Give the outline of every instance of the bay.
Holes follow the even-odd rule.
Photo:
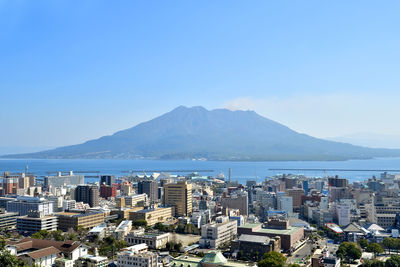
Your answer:
[[[301,174],[311,177],[321,177],[338,175],[341,177],[349,179],[350,182],[366,180],[374,175],[379,177],[381,170],[393,170],[400,169],[400,158],[377,158],[366,160],[330,161],[277,161],[255,162],[224,161],[160,160],[122,160],[90,159],[0,159],[0,172],[8,171],[13,173],[25,171],[25,167],[28,166],[28,172],[32,172],[39,177],[42,177],[58,171],[98,171],[102,174],[111,174],[119,177],[130,174],[122,171],[136,170],[135,174],[142,174],[146,171],[156,170],[160,171],[167,170],[209,170],[199,174],[204,175],[216,176],[218,173],[223,172],[227,180],[229,169],[231,169],[231,180],[244,183],[248,180],[264,181],[266,177],[284,173]],[[287,171],[281,170],[270,170],[275,169],[323,169],[310,171],[300,170]],[[87,178],[86,181],[94,182],[98,180],[93,178]],[[341,169],[341,171],[331,171],[328,169]],[[174,174],[188,174],[184,172],[177,172]],[[343,171],[355,169],[359,171]]]

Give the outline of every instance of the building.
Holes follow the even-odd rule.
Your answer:
[[[224,198],[221,199],[221,203],[224,209],[225,208],[234,209],[238,209],[240,210],[240,214],[246,216],[248,215],[248,196],[247,192],[241,192],[236,194],[232,194],[230,197]]]
[[[17,229],[21,234],[30,235],[34,233],[41,231],[39,230],[55,231],[57,230],[58,224],[58,220],[56,216],[50,216],[52,215],[44,216],[39,212],[30,212],[28,216],[23,216],[18,218],[17,221]]]
[[[279,194],[278,193],[277,202],[277,208],[278,210],[287,212],[287,214],[291,215],[293,212],[293,198],[290,196],[286,196]]]
[[[6,248],[10,251],[12,255],[20,256],[29,253],[35,252],[44,249],[48,248],[53,247],[60,251],[61,255],[74,261],[80,257],[88,254],[88,247],[81,243],[77,241],[70,241],[72,240],[64,241],[58,241],[46,240],[29,238],[25,238],[17,242],[9,241],[8,240]]]
[[[263,225],[259,223],[254,224],[248,223],[242,226],[238,227],[238,234],[240,235],[244,234],[251,235],[266,236],[271,238],[280,237],[281,241],[281,248],[286,251],[290,251],[290,250],[295,248],[301,244],[301,240],[304,238],[304,227],[297,227],[291,226],[285,221],[278,220],[272,217],[269,222],[268,221],[269,226],[262,228]]]
[[[124,220],[118,225],[114,232],[114,234],[116,238],[121,240],[131,231],[132,227],[132,221],[130,220]]]
[[[337,177],[339,176],[334,176],[336,177],[329,177],[328,179],[328,183],[330,187],[348,187],[348,181],[347,179],[339,178]]]
[[[17,177],[10,177],[5,175],[4,179],[3,177],[2,189],[3,187],[2,194],[3,196],[10,195],[8,194],[12,194],[16,195],[19,187],[19,178]]]
[[[159,200],[158,195],[158,182],[155,180],[144,180],[138,182],[138,193],[141,194],[146,194],[151,202],[153,203],[158,201]]]
[[[293,208],[295,209],[299,209],[302,204],[302,197],[305,196],[305,192],[304,189],[296,188],[291,188],[293,189],[288,189],[286,190],[286,194],[291,197],[292,197],[293,203]]]
[[[148,246],[145,244],[136,245],[122,249],[122,251],[118,253],[117,258],[117,267],[125,267],[140,266],[157,267],[158,262],[158,258],[157,254],[148,251]]]
[[[265,236],[249,235],[243,234],[236,240],[232,241],[231,246],[231,253],[236,253],[241,252],[241,256],[257,261],[261,260],[264,254],[271,251],[275,251],[279,252],[281,248],[280,239],[279,237],[271,238]]]
[[[70,228],[75,229],[79,226],[80,226],[87,229],[94,227],[104,222],[104,217],[105,219],[104,213],[100,212],[88,212],[84,213],[72,212],[62,212],[55,215],[58,217],[59,230],[68,231]]]
[[[79,258],[75,262],[75,267],[104,267],[108,266],[108,258],[106,257],[95,255],[86,255]]]
[[[139,220],[144,220],[146,221],[148,226],[152,226],[156,224],[157,223],[162,223],[167,221],[167,219],[171,218],[173,215],[173,208],[171,207],[152,207],[152,208],[140,210],[133,212],[130,213],[130,220],[134,221]]]
[[[336,206],[337,224],[344,226],[350,224],[350,205],[349,205],[346,203],[337,203]]]
[[[76,200],[63,200],[63,204],[62,208],[64,212],[65,211],[72,210],[76,208]]]
[[[94,185],[78,185],[75,191],[75,199],[77,202],[81,202],[86,203],[90,205],[90,207],[98,207],[99,205],[99,190],[98,186]]]
[[[3,212],[5,213],[0,213],[0,228],[8,230],[15,229],[17,224],[17,218],[19,217],[19,213],[17,212]]]
[[[216,223],[207,224],[201,227],[201,238],[199,242],[200,246],[206,248],[217,248],[224,244],[231,242],[235,238],[237,234],[237,221],[231,221],[226,217],[218,217]]]
[[[131,246],[144,243],[145,244],[150,248],[155,249],[160,249],[165,248],[170,239],[170,233],[145,233],[144,229],[140,229],[130,232],[125,238],[125,240],[129,246]]]
[[[121,219],[126,220],[130,219],[130,214],[133,212],[135,212],[143,209],[143,207],[135,207],[131,208],[123,208],[111,210],[111,215],[118,215],[118,219]]]
[[[100,187],[100,197],[107,199],[107,198],[111,197],[115,197],[117,194],[117,188],[114,186],[109,186],[105,184],[102,184]]]
[[[61,253],[60,250],[52,246],[50,247],[40,249],[20,255],[19,258],[20,259],[25,262],[28,266],[52,267],[55,263],[56,259],[58,258]]]
[[[115,182],[115,177],[112,175],[101,175],[100,178],[100,185],[106,184],[104,185],[112,186]]]
[[[175,217],[185,216],[189,216],[192,212],[192,185],[187,183],[186,181],[178,181],[180,182],[165,184],[164,187],[164,205],[175,206]]]
[[[136,195],[132,195],[125,197],[124,198],[125,206],[131,207],[140,206],[145,206],[145,205],[147,202],[148,198],[146,194],[134,194]]]
[[[70,174],[68,175],[64,175],[60,172],[55,176],[46,176],[44,179],[44,187],[48,188],[51,187],[59,187],[69,185],[69,186],[74,185],[78,186],[76,185],[84,184],[84,176],[82,175],[74,175],[72,171],[68,173]]]
[[[54,203],[43,198],[36,197],[18,196],[15,200],[12,201],[8,201],[6,205],[6,210],[9,212],[17,212],[22,216],[28,215],[28,212],[33,211],[42,212],[44,216],[48,215],[52,215],[54,210]]]

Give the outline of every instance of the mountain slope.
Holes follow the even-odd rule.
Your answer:
[[[171,159],[182,159],[203,157],[209,159],[224,160],[229,159],[242,160],[334,160],[383,156],[400,156],[400,150],[380,149],[373,149],[319,139],[303,134],[298,133],[283,125],[263,117],[252,111],[231,111],[224,109],[218,109],[209,111],[202,107],[195,107],[189,108],[181,106],[170,112],[126,130],[119,131],[110,136],[106,136],[80,144],[36,153],[4,156],[11,158],[135,158],[143,157]]]

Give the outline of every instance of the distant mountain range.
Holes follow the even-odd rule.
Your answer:
[[[165,159],[192,159],[225,160],[331,160],[364,159],[374,157],[381,157],[400,156],[400,150],[369,148],[315,138],[305,134],[298,133],[283,125],[259,115],[253,111],[232,111],[225,109],[217,109],[209,111],[202,107],[195,107],[189,108],[181,106],[163,115],[122,131],[77,145],[67,146],[35,153],[7,155],[2,157],[13,158],[122,158],[129,159],[142,158]]]

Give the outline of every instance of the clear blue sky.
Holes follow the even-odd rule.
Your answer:
[[[168,111],[179,105],[201,105],[210,109],[224,107],[235,109],[253,109],[265,116],[283,123],[296,130],[321,137],[368,131],[386,134],[400,134],[398,122],[398,104],[400,84],[400,1],[394,1],[200,1],[80,1],[0,0],[0,90],[1,94],[0,117],[0,146],[57,146],[77,143],[127,128]]]

